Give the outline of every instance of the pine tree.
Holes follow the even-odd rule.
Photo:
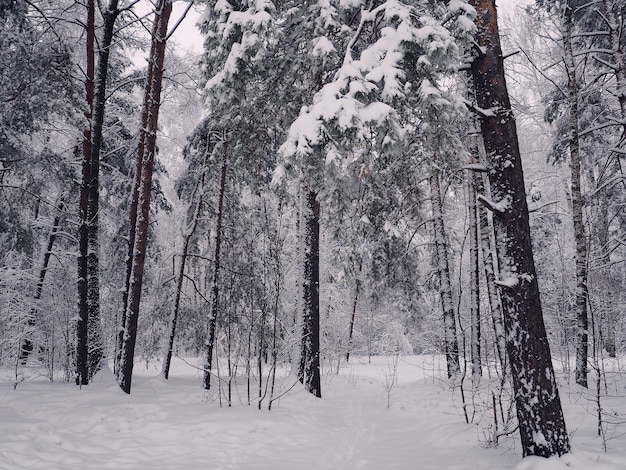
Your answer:
[[[99,215],[100,185],[99,176],[107,91],[107,78],[109,70],[109,59],[113,42],[116,21],[120,13],[117,0],[110,0],[105,9],[101,12],[104,22],[99,45],[97,68],[93,77],[93,92],[91,88],[90,65],[94,53],[95,27],[93,23],[94,5],[88,5],[87,40],[88,69],[86,86],[89,128],[86,132],[83,149],[90,154],[83,155],[83,180],[81,192],[81,204],[79,213],[81,224],[79,229],[80,247],[78,282],[79,302],[79,319],[77,325],[77,385],[87,385],[90,377],[99,368],[102,355],[102,348],[99,330],[100,315],[99,280]]]
[[[163,75],[168,22],[172,11],[172,2],[168,0],[160,0],[156,7],[151,38],[151,46],[149,66],[145,89],[141,128],[137,154],[135,176],[129,211],[130,229],[129,245],[131,249],[130,268],[127,273],[125,312],[122,317],[123,332],[117,376],[119,385],[125,393],[130,393],[131,388],[139,311],[142,289],[147,243],[154,164],[156,156],[156,139]]]
[[[493,213],[499,272],[498,284],[501,288],[507,349],[511,368],[522,447],[524,456],[533,455],[548,457],[567,453],[570,449],[543,319],[532,249],[522,167],[514,118],[511,109],[506,86],[495,4],[494,0],[472,0],[471,4],[476,8],[476,40],[479,49],[471,64],[471,70],[478,108],[481,115],[481,128],[487,156],[492,201],[482,198],[483,203],[489,206]]]

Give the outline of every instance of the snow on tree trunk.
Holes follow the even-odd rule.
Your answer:
[[[570,445],[563,415],[544,323],[532,249],[522,166],[515,122],[511,109],[505,80],[504,67],[497,22],[495,0],[473,0],[469,3],[476,9],[477,53],[472,62],[471,70],[478,108],[483,109],[481,127],[487,158],[492,201],[484,201],[493,211],[493,220],[499,269],[498,284],[501,288],[507,351],[510,362],[523,455],[547,457],[569,453]]]
[[[155,13],[151,39],[151,48],[147,81],[144,95],[143,114],[146,124],[139,132],[144,135],[140,140],[144,145],[139,144],[137,158],[137,169],[135,176],[135,186],[139,180],[136,205],[131,203],[130,211],[136,206],[136,222],[134,228],[134,240],[132,240],[132,266],[127,290],[128,298],[124,318],[123,340],[120,350],[119,366],[117,372],[118,383],[124,392],[130,393],[137,329],[147,243],[153,172],[156,148],[156,139],[161,92],[168,23],[172,8],[172,0],[159,0]]]
[[[177,324],[180,311],[180,304],[184,279],[186,262],[188,257],[190,244],[196,232],[200,219],[203,206],[205,179],[205,174],[203,171],[197,186],[197,196],[196,206],[192,217],[191,224],[185,236],[183,246],[176,284],[176,290],[173,310],[170,323],[170,330],[168,344],[162,370],[163,375],[166,380],[169,378],[169,374],[173,352],[176,333]]]
[[[507,365],[505,339],[502,311],[502,307],[499,294],[495,283],[496,279],[495,274],[491,227],[488,216],[488,210],[482,205],[478,205],[478,218],[481,248],[487,291],[491,313],[491,317],[496,341],[496,346],[499,362],[500,360],[503,378],[507,373]],[[477,195],[481,195],[489,198],[484,180],[487,177],[481,174],[475,177]]]
[[[219,281],[221,254],[222,232],[224,205],[224,198],[226,187],[226,180],[228,157],[227,138],[225,134],[223,141],[224,148],[223,151],[220,175],[220,182],[218,200],[216,226],[215,230],[214,259],[213,275],[211,289],[211,305],[208,320],[204,369],[203,378],[203,389],[210,390],[213,352],[215,344],[215,335],[217,318],[219,306]]]
[[[572,44],[572,8],[568,2],[563,19],[563,39],[565,62],[568,78],[569,136],[569,145],[571,180],[571,197],[572,217],[576,250],[575,254],[576,272],[576,289],[575,293],[576,303],[576,359],[575,380],[580,386],[587,387],[588,332],[587,292],[587,239],[583,217],[583,204],[581,186],[581,160],[578,125],[579,116],[578,101],[578,87],[575,62]]]
[[[119,14],[118,0],[111,0],[102,14],[104,20],[102,37],[99,43],[97,71],[94,64],[95,46],[95,6],[93,0],[87,3],[87,32],[86,37],[87,73],[85,86],[87,107],[86,117],[90,122],[84,132],[83,141],[83,165],[79,212],[80,223],[79,230],[78,282],[79,304],[79,317],[77,328],[76,362],[77,366],[77,385],[87,384],[91,375],[97,371],[102,357],[101,331],[99,309],[99,200],[99,172],[106,99],[106,85],[110,52],[113,40],[115,22]]]
[[[321,397],[320,354],[320,327],[319,304],[319,227],[320,207],[316,192],[312,190],[305,183],[304,187],[305,205],[303,213],[304,245],[303,307],[303,335],[304,373],[304,382],[306,390],[317,397]]]
[[[34,300],[37,302],[41,297],[44,283],[48,268],[50,259],[61,219],[61,215],[56,215],[53,220],[52,227],[48,237],[48,242],[44,253],[42,266],[39,272],[39,275],[34,296]],[[32,339],[27,336],[22,342],[19,352],[19,359],[22,364],[26,364],[29,356],[34,348],[34,343]],[[34,306],[31,310],[31,315],[28,321],[28,330],[31,331],[36,325],[35,319],[36,313],[36,309]],[[61,202],[58,207],[59,213],[63,210],[63,203]]]
[[[474,384],[478,383],[482,375],[481,352],[481,338],[479,281],[478,228],[475,178],[474,171],[469,169],[466,175],[466,186],[469,230],[470,250],[470,256],[469,260],[470,270],[470,354],[472,366],[472,379]]]
[[[354,295],[351,318],[350,320],[348,338],[346,357],[346,362],[349,362],[350,355],[352,348],[354,328],[356,317],[359,296],[361,289],[361,281],[360,277],[362,273],[363,264],[363,260],[364,259],[360,258],[357,272],[355,280]]]
[[[452,288],[450,280],[450,275],[448,253],[448,249],[443,218],[443,213],[441,192],[439,178],[437,175],[431,175],[430,180],[431,201],[433,214],[434,235],[435,243],[435,252],[439,282],[439,289],[441,298],[443,314],[444,338],[444,343],[447,365],[448,378],[454,380],[459,376],[461,371],[459,359],[459,350],[456,326],[455,312],[452,294]]]

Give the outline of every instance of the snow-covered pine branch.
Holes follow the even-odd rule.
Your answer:
[[[325,146],[324,152],[333,152],[332,158],[325,158],[327,163],[337,161],[337,153],[343,149],[333,143],[338,141],[347,147],[354,148],[354,144],[371,138],[373,133],[385,136],[375,143],[382,148],[402,142],[406,131],[402,117],[409,113],[410,103],[419,100],[426,107],[456,106],[446,98],[437,85],[437,76],[452,70],[458,65],[455,59],[459,54],[454,38],[429,12],[399,1],[390,0],[370,10],[362,9],[359,25],[355,28],[343,51],[343,62],[330,81],[322,85],[313,97],[311,105],[303,107],[290,129],[286,140],[280,151],[286,161],[300,159]],[[324,51],[335,52],[338,47],[332,46],[330,38],[318,37],[313,52],[315,56]],[[373,42],[363,44],[366,31],[375,27],[378,32]],[[326,23],[333,24],[328,18],[336,19],[337,15],[331,15],[323,8],[320,14],[328,15]],[[454,2],[454,9],[461,10],[462,2]],[[339,2],[339,8],[346,2]]]

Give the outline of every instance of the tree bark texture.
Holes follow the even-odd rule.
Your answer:
[[[508,362],[506,356],[505,335],[504,330],[502,308],[500,296],[495,283],[496,280],[494,262],[492,232],[487,209],[482,205],[478,205],[478,217],[481,249],[484,269],[487,292],[496,342],[496,348],[501,368],[501,372],[503,377],[507,376]],[[484,180],[485,176],[482,174],[475,177],[477,195],[481,195],[490,198]]]
[[[148,79],[145,86],[142,120],[145,124],[140,131],[141,136],[138,148],[134,188],[138,187],[136,194],[134,190],[130,210],[136,209],[134,231],[132,239],[132,263],[127,290],[128,296],[124,319],[123,341],[120,350],[119,367],[117,373],[118,383],[124,392],[130,393],[140,304],[148,236],[149,218],[153,172],[156,149],[156,142],[166,44],[168,22],[172,11],[172,0],[159,0],[156,7],[151,38],[151,47],[148,71]],[[132,213],[128,219],[134,219]]]
[[[217,318],[219,311],[219,287],[222,237],[222,232],[224,209],[224,202],[226,187],[226,181],[228,158],[227,136],[224,134],[223,144],[224,146],[220,174],[220,182],[218,200],[216,225],[215,232],[214,255],[214,265],[211,289],[211,304],[208,319],[206,343],[205,359],[203,378],[203,388],[209,391],[211,384],[211,377],[213,353],[215,345],[215,337]]]
[[[447,242],[443,218],[443,207],[439,177],[438,175],[430,175],[430,186],[435,246],[435,253],[439,283],[439,288],[443,313],[444,339],[448,378],[453,380],[460,375],[461,371],[459,357],[459,350],[456,326],[456,317],[452,294],[452,287],[450,279],[450,274]]]
[[[512,113],[505,79],[503,58],[498,30],[495,0],[471,0],[470,4],[476,9],[477,53],[473,60],[471,70],[478,108],[483,109],[481,127],[486,152],[492,201],[484,201],[492,208],[499,272],[507,350],[510,362],[523,455],[547,457],[569,453],[570,445],[563,415],[544,323],[533,256],[521,158],[519,150],[515,121]]]
[[[470,334],[471,338],[470,345],[470,357],[472,365],[472,377],[474,384],[478,383],[482,374],[481,351],[481,329],[480,308],[479,285],[479,246],[477,208],[475,177],[473,170],[468,170],[466,176],[466,186],[468,214],[470,253],[469,261],[470,269]]]
[[[573,224],[575,244],[576,285],[575,298],[576,312],[576,358],[575,379],[578,384],[584,387],[588,387],[587,370],[589,327],[587,307],[588,294],[587,283],[587,237],[583,217],[583,204],[581,186],[581,154],[578,124],[579,118],[577,74],[572,42],[572,32],[573,26],[572,9],[568,1],[563,18],[563,41],[565,62],[568,78],[569,137],[572,218]]]
[[[317,193],[305,185],[305,192],[306,202],[303,215],[304,219],[304,266],[303,289],[303,325],[304,381],[306,390],[317,397],[321,397],[320,352],[319,271],[320,226],[319,228],[320,205],[317,199]]]
[[[79,300],[79,318],[77,326],[77,385],[88,384],[90,378],[99,368],[103,353],[102,349],[99,306],[99,172],[104,120],[109,57],[114,35],[114,26],[119,14],[117,0],[111,0],[103,12],[103,20],[102,36],[99,43],[97,70],[95,66],[95,3],[90,0],[87,4],[87,24],[86,45],[87,65],[85,89],[87,109],[86,116],[89,122],[83,134],[83,164],[79,212],[80,223],[79,232],[78,284]]]

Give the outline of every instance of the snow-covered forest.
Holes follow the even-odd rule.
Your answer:
[[[85,469],[115,468],[332,469],[626,469],[626,179],[621,160],[626,154],[626,1],[372,0],[0,0],[0,468]]]

